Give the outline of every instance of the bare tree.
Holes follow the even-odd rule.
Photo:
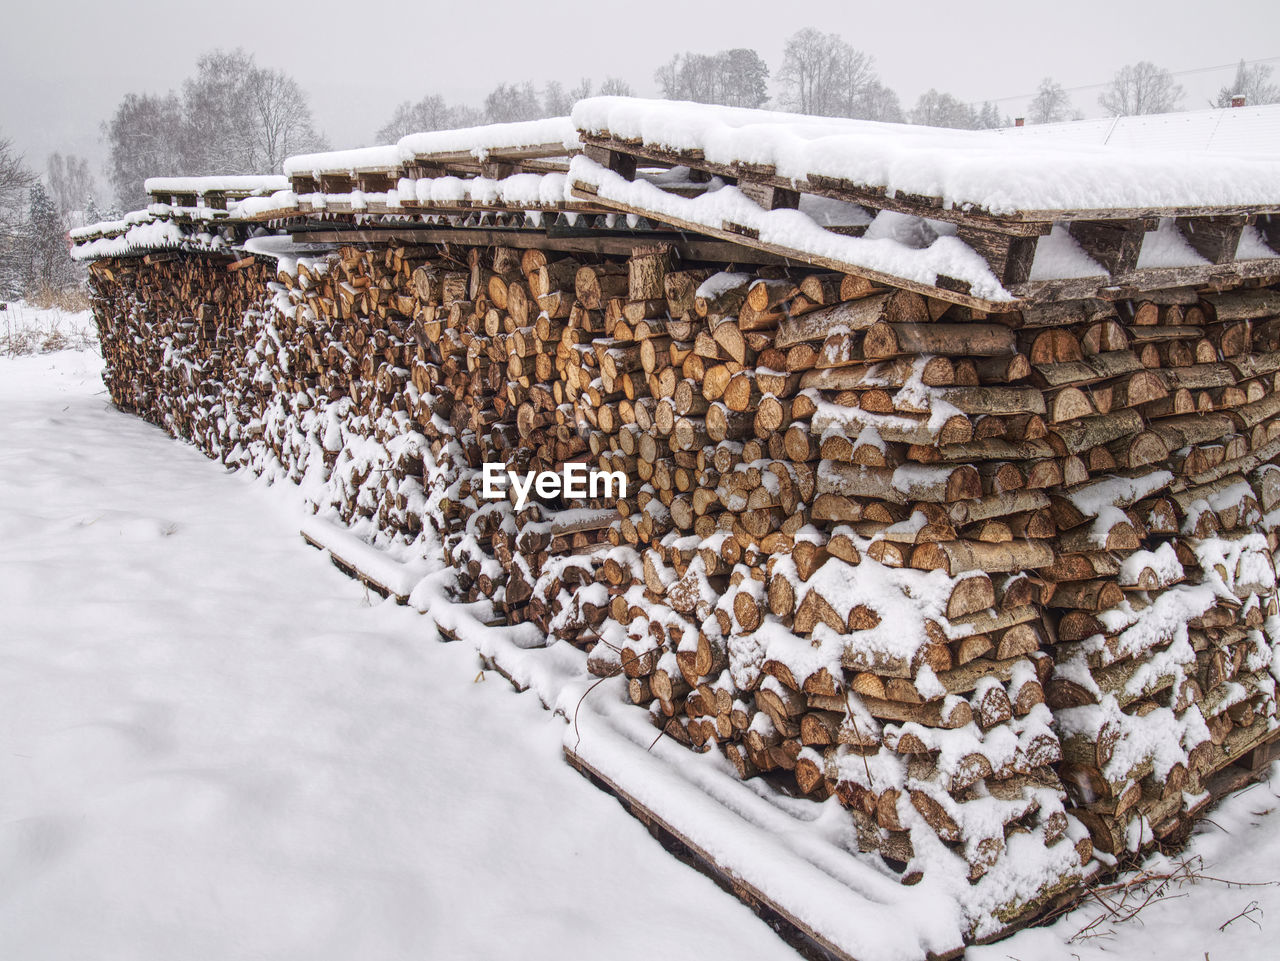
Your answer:
[[[875,119],[893,119],[894,115],[900,116],[900,107],[896,106],[896,96],[890,98],[873,69],[874,59],[851,46],[836,34],[805,28],[788,38],[785,47],[783,65],[778,75],[781,105],[786,108],[807,114]]]
[[[87,159],[73,155],[64,156],[56,151],[48,158],[46,175],[50,191],[64,219],[71,218],[87,209],[90,201],[96,197],[96,186]]]
[[[195,75],[183,82],[182,101],[181,147],[185,174],[204,175],[259,172],[253,161],[252,135],[249,120],[252,108],[247,76],[255,67],[252,58],[242,50],[227,51],[214,50],[199,56]]]
[[[694,53],[677,54],[655,72],[655,78],[662,90],[664,98],[753,108],[762,106],[768,99],[768,67],[756,51],[748,48],[736,48],[709,55]]]
[[[805,28],[788,38],[785,46],[783,64],[778,76],[781,88],[780,101],[786,108],[803,113],[819,115],[839,115],[844,85],[844,75],[848,68],[847,44],[836,34],[820,32],[812,28]],[[861,64],[853,64],[856,72]]]
[[[911,113],[911,123],[939,127],[973,129],[978,126],[979,117],[976,111],[950,94],[938,91],[931,88],[919,98]]]
[[[143,187],[145,178],[153,176],[178,175],[190,171],[185,169],[187,159],[182,149],[183,111],[178,97],[172,93],[162,96],[141,95],[130,93],[125,96],[111,120],[103,126],[110,153],[108,176],[121,208],[128,210],[146,206],[148,199]]]
[[[252,118],[249,169],[274,172],[280,170],[285,159],[292,154],[325,149],[325,140],[314,128],[307,98],[295,80],[282,72],[264,68],[253,68],[246,77],[250,114]]]
[[[1029,105],[1027,119],[1029,123],[1036,124],[1055,123],[1071,119],[1076,114],[1065,88],[1052,78],[1046,77],[1041,81],[1036,95]]]
[[[1099,104],[1111,114],[1120,116],[1162,113],[1177,109],[1183,97],[1183,88],[1175,82],[1170,72],[1146,60],[1138,63],[1124,66],[1115,76],[1111,84],[1099,97]]]
[[[190,172],[205,174],[260,173],[277,171],[286,155],[323,148],[323,139],[314,130],[309,105],[296,81],[279,71],[258,67],[253,57],[238,49],[230,52],[215,49],[199,58],[196,75],[184,82],[183,103],[185,126],[185,153],[193,166]]]
[[[574,102],[570,97],[563,84],[558,81],[550,81],[544,86],[543,99],[543,109],[545,114],[549,116],[567,116],[571,110]]]
[[[314,128],[307,99],[295,81],[281,72],[258,67],[252,57],[241,50],[229,51],[215,50],[200,57],[195,74],[184,83],[181,98],[172,93],[162,96],[127,94],[104,131],[110,150],[110,179],[118,200],[127,209],[147,203],[142,187],[145,177],[167,175],[213,175],[275,172],[288,154],[324,148],[324,139]]]
[[[1230,107],[1234,96],[1243,95],[1247,105],[1262,105],[1280,102],[1280,85],[1270,81],[1273,70],[1271,66],[1263,64],[1248,65],[1241,59],[1233,83],[1221,89],[1213,105],[1220,107]]]
[[[748,48],[733,48],[716,54],[717,62],[722,85],[719,102],[726,105],[753,108],[762,107],[768,100],[768,88],[769,68],[756,50]]]
[[[866,85],[861,91],[857,109],[854,115],[862,119],[896,123],[905,123],[905,115],[902,109],[898,95],[892,90],[876,79]]]
[[[484,103],[484,112],[486,121],[492,123],[519,121],[534,119],[544,116],[542,103],[533,84],[527,81],[519,84],[501,83],[490,92]]]
[[[633,96],[633,89],[629,84],[620,78],[612,77],[608,77],[601,83],[600,96]]]
[[[398,106],[389,122],[377,131],[376,138],[380,143],[392,143],[409,134],[419,132],[450,129],[476,125],[483,122],[483,115],[474,107],[449,105],[439,94],[429,94],[416,103],[405,101]]]

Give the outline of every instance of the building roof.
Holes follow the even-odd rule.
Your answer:
[[[1015,139],[1040,142],[1046,140],[1065,145],[1087,145],[1133,150],[1222,155],[1247,155],[1280,157],[1280,104],[1096,119],[1008,128],[995,132]]]

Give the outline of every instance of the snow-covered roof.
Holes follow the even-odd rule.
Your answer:
[[[1256,155],[1273,159],[1280,158],[1280,104],[1096,119],[1006,128],[992,132],[1018,140],[1084,145],[1132,150],[1221,155]]]

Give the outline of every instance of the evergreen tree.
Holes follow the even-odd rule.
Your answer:
[[[0,138],[0,300],[14,299],[20,296],[25,273],[25,223],[26,211],[23,201],[34,178],[23,162],[23,158],[12,150],[9,141]]]
[[[28,220],[26,227],[26,238],[24,292],[28,297],[60,291],[74,285],[76,281],[74,264],[69,255],[67,236],[56,201],[49,195],[42,182],[38,181],[30,187]]]
[[[1011,122],[1007,116],[1002,116],[993,102],[987,100],[978,111],[976,117],[976,125],[978,129],[994,129],[1011,126]]]

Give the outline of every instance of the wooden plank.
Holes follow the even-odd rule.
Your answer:
[[[738,189],[745,195],[766,210],[771,210],[787,208],[796,209],[799,205],[799,195],[797,191],[774,185],[748,180],[739,180]]]
[[[1270,248],[1280,254],[1280,214],[1263,215],[1257,216],[1256,225],[1264,240]]]
[[[350,193],[355,187],[355,182],[352,176],[327,173],[322,173],[320,180],[320,191],[327,194],[339,194]]]
[[[539,144],[519,145],[491,148],[486,151],[486,160],[516,162],[536,159],[564,157],[569,153],[561,142]],[[415,162],[423,164],[474,164],[479,161],[469,150],[431,152],[415,154]]]
[[[336,554],[332,548],[311,536],[305,531],[299,531],[305,542],[327,554],[334,566],[349,576],[357,580],[376,593],[385,598],[393,598],[397,604],[404,605],[408,604],[408,595],[398,595],[388,587],[358,569],[355,565]]]
[[[584,148],[584,155],[628,180],[633,180],[635,176],[637,163],[634,155],[594,144],[586,144]]]
[[[1220,285],[1225,288],[1236,286],[1243,280],[1257,279],[1268,285],[1280,282],[1280,259],[1251,259],[1220,265],[1207,264],[1185,267],[1159,268],[1143,268],[1126,275],[1109,278],[1101,277],[1071,278],[1030,282],[1010,288],[1009,292],[1020,301],[1034,303],[1095,298],[1112,301],[1140,298],[1144,291],[1179,287]]]
[[[818,961],[857,961],[755,885],[737,877],[719,865],[715,857],[597,769],[566,745],[563,752],[567,763],[598,788],[614,796],[626,811],[642,823],[670,853],[708,877],[722,889],[740,900],[804,957]],[[963,956],[961,947],[940,955],[930,955],[931,961],[949,961]]]
[[[665,232],[608,233],[597,236],[551,236],[540,229],[494,229],[397,227],[386,229],[335,229],[293,230],[292,237],[296,243],[365,244],[384,245],[393,241],[418,244],[456,244],[464,246],[501,246],[629,256],[637,242],[669,244],[684,262],[724,262],[783,265],[791,262],[785,257],[731,243],[690,238],[685,235]]]
[[[724,228],[715,228],[663,214],[663,222],[682,230],[687,230],[738,243],[773,253],[790,261],[824,267],[842,272],[858,274],[880,285],[897,287],[988,312],[1003,312],[1019,306],[1016,301],[992,301],[957,291],[946,290],[831,258],[775,244],[767,244]],[[644,209],[613,201],[600,201],[620,211],[651,217],[655,215]],[[594,198],[596,194],[579,190],[575,184],[573,190],[575,197]]]

